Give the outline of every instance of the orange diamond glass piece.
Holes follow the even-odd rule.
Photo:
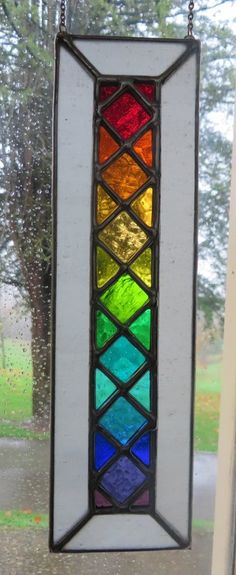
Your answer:
[[[146,234],[126,212],[121,212],[118,216],[111,221],[99,234],[99,238],[122,262],[127,263],[141,248],[144,245],[148,238]]]
[[[137,140],[133,147],[138,156],[149,166],[153,166],[153,135],[152,130],[149,130]]]
[[[103,126],[100,126],[99,133],[99,148],[98,155],[99,163],[103,163],[113,154],[119,149],[119,146],[112,137]]]
[[[102,172],[102,176],[105,181],[118,196],[123,199],[127,199],[137,191],[148,179],[147,175],[131,156],[129,153],[125,153],[118,157],[120,158],[115,159],[109,167],[105,168]]]

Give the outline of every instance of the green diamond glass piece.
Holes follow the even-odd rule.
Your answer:
[[[145,426],[148,420],[126,400],[120,396],[99,420],[99,424],[105,428],[111,435],[123,445],[127,444],[139,429]]]
[[[130,275],[125,273],[101,295],[100,299],[103,304],[121,323],[125,323],[135,313],[147,302],[149,301],[149,298],[145,291],[133,280]]]
[[[100,370],[96,368],[95,377],[95,399],[96,409],[100,408],[105,402],[108,399],[114,394],[117,389],[113,382]]]
[[[99,310],[96,313],[96,345],[99,349],[103,347],[108,340],[112,338],[113,335],[117,332],[117,328],[116,327],[113,323],[104,313]]]
[[[150,350],[151,333],[151,310],[147,308],[129,327],[129,329],[134,336],[149,350]]]
[[[108,348],[100,357],[100,362],[116,377],[123,383],[127,383],[140,367],[146,363],[146,359],[144,355],[124,336],[120,336],[115,342],[111,344]]]
[[[150,411],[151,407],[150,388],[150,371],[147,371],[137,382],[130,390],[129,392],[131,396],[135,398],[140,404],[144,406],[144,408]]]

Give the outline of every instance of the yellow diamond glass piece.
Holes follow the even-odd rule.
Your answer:
[[[123,199],[127,199],[143,185],[148,179],[147,175],[136,162],[129,153],[124,153],[112,162],[110,166],[102,171],[102,176],[105,181],[118,196]]]
[[[140,250],[149,237],[146,234],[130,217],[126,212],[122,212],[99,233],[99,238],[122,262],[126,263]]]
[[[130,267],[135,274],[149,287],[151,287],[151,280],[152,258],[152,253],[150,248],[148,248],[138,257]]]
[[[153,212],[152,208],[153,204],[153,188],[149,187],[137,198],[132,202],[131,207],[132,209],[141,220],[143,220],[146,225],[150,227],[152,226],[153,218]]]
[[[117,203],[111,198],[103,188],[100,184],[97,187],[97,223],[100,224],[104,221],[114,212],[117,207]]]
[[[97,285],[99,288],[104,286],[109,280],[115,276],[119,269],[119,265],[114,261],[112,257],[105,252],[101,247],[97,247],[96,260],[96,277]]]

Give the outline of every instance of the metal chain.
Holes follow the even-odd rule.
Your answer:
[[[187,37],[193,37],[193,24],[194,12],[193,14],[194,8],[194,1],[191,0],[189,3],[188,8],[189,12],[188,13],[188,20],[187,33]]]
[[[59,28],[60,32],[65,32],[66,30],[66,4],[65,0],[61,0],[60,5],[60,21]]]

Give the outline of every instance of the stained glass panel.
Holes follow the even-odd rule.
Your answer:
[[[196,83],[193,79],[196,62],[197,43],[193,40],[172,41],[71,38],[71,43],[60,34],[56,103],[56,159],[54,173],[57,190],[54,195],[57,207],[55,234],[57,257],[55,264],[57,293],[55,300],[56,324],[53,373],[56,377],[55,412],[53,431],[57,436],[53,452],[53,507],[51,536],[52,548],[58,551],[184,547],[189,543],[188,523],[189,487],[189,441],[191,395],[189,375],[191,371],[192,337],[194,185],[194,132]],[[159,229],[162,241],[159,247]]]
[[[155,123],[152,119],[154,111],[151,103],[155,98],[155,83],[136,82],[116,95],[116,87],[103,81],[98,93],[104,93],[104,98],[112,95],[112,102],[100,109],[104,124],[98,125],[98,161],[102,169],[97,174],[97,185],[96,208],[98,224],[104,224],[95,232],[98,242],[104,245],[104,250],[95,243],[98,287],[106,289],[95,296],[106,311],[96,310],[96,341],[99,352],[98,363],[105,372],[96,369],[96,407],[103,410],[97,421],[99,427],[94,454],[95,466],[106,464],[108,468],[96,482],[95,503],[97,509],[107,509],[110,496],[114,507],[127,504],[129,508],[149,505],[149,489],[144,489],[138,497],[135,491],[146,481],[151,489],[155,484],[138,468],[138,462],[147,468],[151,465],[150,432],[145,431],[151,409],[151,393],[150,370],[143,372],[150,360],[147,352],[151,353],[151,333],[154,328],[152,311],[147,305],[153,297],[150,287],[157,289],[157,278],[153,277],[152,256],[157,253],[157,243],[153,242],[153,222],[158,219],[154,209],[154,180],[149,168],[153,168],[156,149],[154,142]],[[111,461],[113,456],[112,446],[114,441],[123,446],[130,444],[129,457],[121,453],[115,462],[110,461],[107,454],[111,449]],[[129,150],[121,143],[131,139]],[[121,388],[127,389],[127,397],[121,396]],[[155,366],[156,356],[153,350],[151,362]],[[117,204],[112,195],[117,194]],[[148,181],[152,178],[152,185],[148,186]],[[137,279],[130,275],[129,271],[133,272]],[[154,377],[153,384],[156,388],[157,383]],[[106,190],[101,184],[100,174]],[[105,436],[101,435],[100,430],[104,430]],[[155,413],[152,426],[155,427]],[[142,94],[146,97],[142,103]],[[119,136],[122,140],[118,146]],[[106,161],[106,168],[102,165]],[[149,107],[146,100],[150,101]]]

